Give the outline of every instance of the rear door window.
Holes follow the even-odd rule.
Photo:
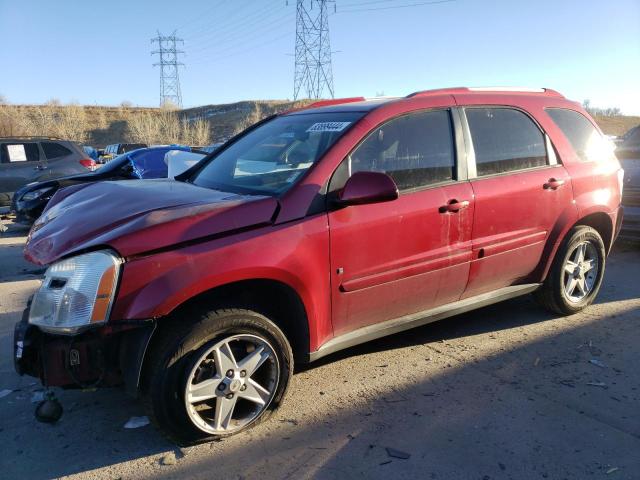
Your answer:
[[[515,109],[495,107],[483,108],[465,108],[465,111],[475,152],[476,172],[478,177],[528,169],[548,165],[544,134],[535,123],[524,113]]]
[[[450,113],[447,109],[414,113],[393,119],[375,130],[351,154],[350,174],[360,171],[377,171],[386,173],[394,180],[401,191],[454,180],[455,176],[455,154]]]
[[[572,110],[556,108],[549,108],[546,111],[555,123],[562,131],[569,141],[580,160],[585,161],[593,161],[598,159],[604,153],[612,149],[608,142],[585,116],[578,112]]]
[[[7,143],[2,145],[2,163],[14,163],[40,161],[40,156],[37,143]]]
[[[59,158],[70,155],[72,154],[71,150],[57,143],[53,142],[41,142],[41,145],[45,154],[46,158],[50,160]]]

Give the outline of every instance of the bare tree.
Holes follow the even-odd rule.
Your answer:
[[[128,127],[127,136],[130,141],[151,144],[173,144],[204,145],[210,142],[210,123],[201,118],[191,122],[185,118],[181,119],[178,112],[169,108],[162,108],[158,110],[148,110],[137,112],[131,112],[126,118]]]
[[[193,122],[191,126],[193,131],[193,141],[189,144],[194,145],[203,146],[207,145],[211,143],[211,129],[210,122],[203,118],[199,118]]]
[[[233,135],[236,135],[249,127],[253,125],[267,116],[263,111],[262,105],[256,101],[255,104],[250,113],[244,118],[237,123],[233,131]]]
[[[182,143],[194,146],[203,146],[208,145],[211,141],[210,123],[201,117],[194,120],[190,120],[186,118],[182,118],[182,134],[181,143]]]
[[[89,129],[85,109],[85,107],[75,104],[71,104],[55,109],[53,116],[54,120],[53,130],[56,136],[81,143],[86,142]]]
[[[96,111],[95,121],[97,129],[104,130],[105,130],[109,127],[106,117],[104,109],[100,107]]]

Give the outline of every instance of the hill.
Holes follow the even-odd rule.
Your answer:
[[[608,135],[613,135],[620,136],[622,135],[632,128],[640,124],[640,117],[636,116],[605,116],[595,114],[594,118],[604,133]]]
[[[80,129],[85,143],[99,147],[112,143],[135,141],[134,127],[141,128],[145,125],[139,125],[141,116],[154,117],[161,116],[163,110],[156,108],[135,107],[124,105],[118,107],[94,106],[26,105],[0,105],[0,136],[21,135],[30,135],[59,136],[73,139]],[[176,111],[174,115],[183,123],[192,124],[204,120],[209,131],[209,141],[214,142],[224,141],[266,116],[308,104],[310,100],[294,102],[287,100],[255,100],[223,104],[213,104]],[[640,117],[630,116],[608,116],[595,114],[594,117],[604,133],[611,135],[622,135],[631,128],[640,124]],[[49,122],[42,122],[38,125],[25,127],[24,117],[40,120],[48,115]],[[59,124],[68,119],[69,126],[66,130]],[[66,115],[53,114],[55,110],[60,111],[66,110]],[[173,141],[167,137],[161,135],[163,143]],[[56,131],[52,131],[52,124]],[[56,115],[55,120],[50,119]]]

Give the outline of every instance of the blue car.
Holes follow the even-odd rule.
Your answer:
[[[14,194],[12,204],[12,210],[16,213],[17,221],[24,224],[31,224],[41,215],[48,202],[59,189],[73,185],[92,182],[137,179],[154,179],[167,177],[168,167],[165,161],[165,155],[171,151],[196,151],[187,146],[175,145],[136,149],[118,156],[94,172],[63,177],[52,180],[30,183],[25,186]]]

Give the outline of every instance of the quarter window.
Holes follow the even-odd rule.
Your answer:
[[[578,157],[581,161],[591,161],[596,160],[600,157],[605,157],[610,156],[613,149],[609,143],[598,131],[588,119],[578,112],[572,110],[555,108],[546,110],[554,122],[562,131],[569,141]]]
[[[475,152],[476,170],[478,176],[484,176],[539,167],[547,164],[547,155],[544,135],[533,121],[526,115],[518,110],[506,108],[467,108],[465,111]]]
[[[69,149],[57,143],[53,142],[40,142],[47,159],[54,159],[66,156],[72,153]]]
[[[377,171],[386,173],[393,178],[400,190],[406,190],[452,180],[454,179],[455,155],[450,114],[448,110],[421,112],[403,116],[392,120],[373,131],[366,139],[350,156],[350,173],[361,171]]]

